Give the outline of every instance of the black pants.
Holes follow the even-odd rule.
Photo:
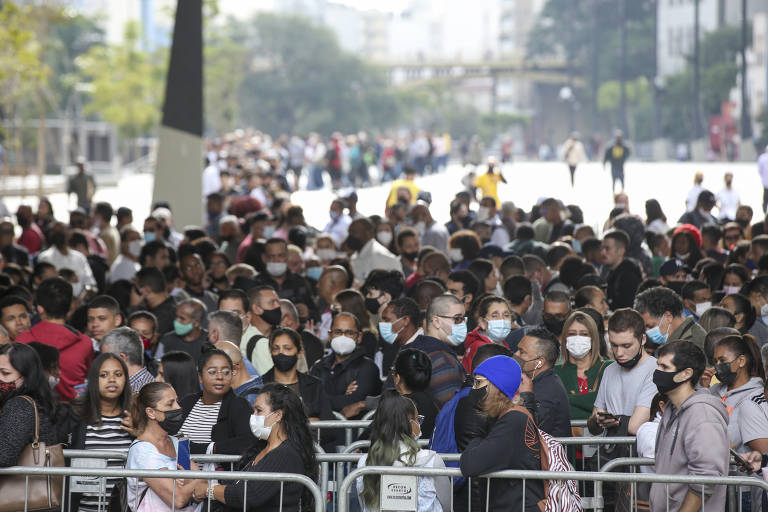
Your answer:
[[[762,205],[763,213],[764,215],[766,211],[766,207],[768,207],[768,188],[764,188],[763,199]]]
[[[569,169],[570,173],[572,187],[574,186],[575,174],[575,173],[577,166],[575,165],[569,165]]]

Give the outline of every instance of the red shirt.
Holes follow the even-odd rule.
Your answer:
[[[68,326],[45,321],[41,321],[26,332],[19,334],[14,341],[25,344],[35,341],[57,348],[60,353],[60,381],[55,390],[62,401],[68,402],[76,397],[74,386],[83,384],[92,361],[94,357],[92,341],[89,337]]]
[[[29,227],[23,229],[21,236],[18,238],[17,243],[18,243],[26,248],[30,255],[33,255],[41,250],[45,239],[41,230],[37,224],[31,223]]]

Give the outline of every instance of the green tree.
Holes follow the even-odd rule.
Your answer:
[[[43,60],[43,48],[37,35],[40,30],[40,14],[34,6],[18,5],[13,2],[7,1],[0,4],[0,118],[9,121],[0,126],[0,134],[7,138],[6,147],[10,149],[9,155],[15,155],[15,165],[21,165],[21,127],[15,122],[22,118],[21,111],[25,103],[39,105],[41,101],[41,92],[48,78],[49,70]]]
[[[390,126],[397,118],[398,109],[394,98],[388,93],[385,77],[381,71],[342,51],[332,32],[326,28],[318,26],[305,18],[264,13],[258,15],[249,22],[232,28],[248,46],[248,68],[240,90],[240,99],[242,120],[272,134],[316,131],[327,134],[337,130],[349,133],[362,129]]]
[[[89,100],[85,109],[86,114],[97,114],[117,127],[123,140],[123,155],[131,158],[136,138],[149,132],[157,126],[160,118],[160,107],[162,84],[165,72],[161,55],[150,55],[138,49],[139,37],[138,25],[132,23],[126,24],[125,41],[120,45],[102,46],[92,46],[85,55],[77,58],[76,63],[82,78],[90,87]]]

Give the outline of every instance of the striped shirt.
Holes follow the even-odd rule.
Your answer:
[[[121,428],[122,416],[102,416],[102,425],[86,425],[85,444],[85,450],[110,450],[127,452],[132,442],[132,437]],[[120,478],[107,478],[106,483],[106,493],[101,496],[97,493],[83,493],[78,510],[82,512],[95,512],[106,509],[113,487]],[[123,468],[125,461],[118,459],[107,459],[107,468]]]
[[[132,393],[134,394],[138,394],[143,386],[150,383],[155,381],[155,379],[152,375],[146,368],[142,367],[142,369],[137,372],[133,375],[129,377],[129,381]]]
[[[191,442],[202,443],[209,443],[212,441],[211,436],[212,428],[218,421],[219,412],[221,405],[221,401],[214,404],[208,405],[204,405],[201,398],[195,404],[181,427],[181,431]]]

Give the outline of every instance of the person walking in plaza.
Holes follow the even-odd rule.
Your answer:
[[[621,184],[621,190],[623,191],[625,186],[624,173],[624,165],[631,153],[629,149],[623,142],[623,135],[621,131],[618,131],[613,142],[606,150],[603,161],[603,166],[610,161],[611,166],[612,182],[612,194],[614,190],[616,181],[619,180]]]
[[[86,173],[85,168],[86,161],[84,157],[78,157],[76,164],[77,169],[77,173],[69,179],[67,187],[67,194],[75,194],[77,203],[77,207],[83,208],[88,213],[90,209],[95,190],[95,181],[92,175]]]
[[[757,161],[758,171],[763,187],[762,211],[765,212],[768,205],[768,146],[766,146],[765,150],[759,157]]]
[[[571,180],[571,186],[574,187],[575,179],[575,172],[579,164],[587,161],[587,155],[583,144],[580,139],[580,134],[577,132],[573,132],[565,143],[564,148],[564,159],[569,168]]]

